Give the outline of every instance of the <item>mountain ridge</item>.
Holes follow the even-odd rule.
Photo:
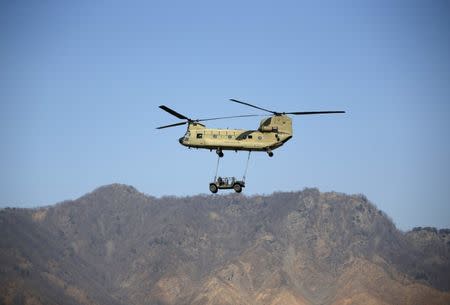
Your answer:
[[[388,216],[374,205],[363,195],[349,195],[333,192],[322,193],[312,188],[297,192],[279,192],[269,195],[198,195],[186,197],[164,196],[158,198],[141,193],[134,187],[121,184],[110,184],[96,189],[74,200],[67,200],[51,206],[31,209],[4,209],[0,211],[0,226],[6,237],[0,243],[0,267],[1,301],[5,304],[27,303],[34,304],[57,304],[62,297],[69,304],[349,304],[448,304],[450,299],[450,241],[450,229],[419,228],[406,232],[398,230]]]

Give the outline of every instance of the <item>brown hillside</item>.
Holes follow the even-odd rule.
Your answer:
[[[307,189],[303,191],[250,197],[235,194],[223,196],[165,197],[158,199],[141,193],[129,186],[115,184],[100,188],[76,200],[38,209],[4,209],[0,211],[0,304],[235,304],[322,304],[326,305],[361,304],[450,304],[450,231],[431,228],[418,228],[406,233],[397,230],[390,219],[362,196],[333,193],[321,193],[315,189]]]

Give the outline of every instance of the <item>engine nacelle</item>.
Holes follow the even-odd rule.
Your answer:
[[[260,131],[263,132],[278,132],[278,127],[276,126],[272,126],[268,125],[270,126],[260,126]]]

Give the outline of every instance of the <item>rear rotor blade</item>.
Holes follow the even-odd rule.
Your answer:
[[[312,112],[286,112],[282,114],[286,114],[301,115],[306,115],[323,114],[332,114],[341,113],[345,113],[345,111],[314,111]]]
[[[238,103],[251,107],[261,110],[275,114],[279,114],[278,113],[270,110],[259,107],[245,102],[239,101],[235,99],[230,99],[230,101]]]
[[[183,125],[187,123],[187,121],[182,122],[178,123],[162,126],[155,128],[157,129],[162,129],[172,127]]]
[[[162,105],[158,107],[160,108],[171,114],[180,119],[184,119],[189,121],[191,120],[187,117],[175,111],[164,105]]]

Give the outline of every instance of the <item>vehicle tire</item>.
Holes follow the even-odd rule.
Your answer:
[[[237,193],[241,193],[242,191],[242,187],[239,183],[235,183],[233,186],[234,191]]]
[[[212,183],[211,185],[210,183],[209,189],[212,193],[216,193],[218,192],[218,188],[217,185]]]

